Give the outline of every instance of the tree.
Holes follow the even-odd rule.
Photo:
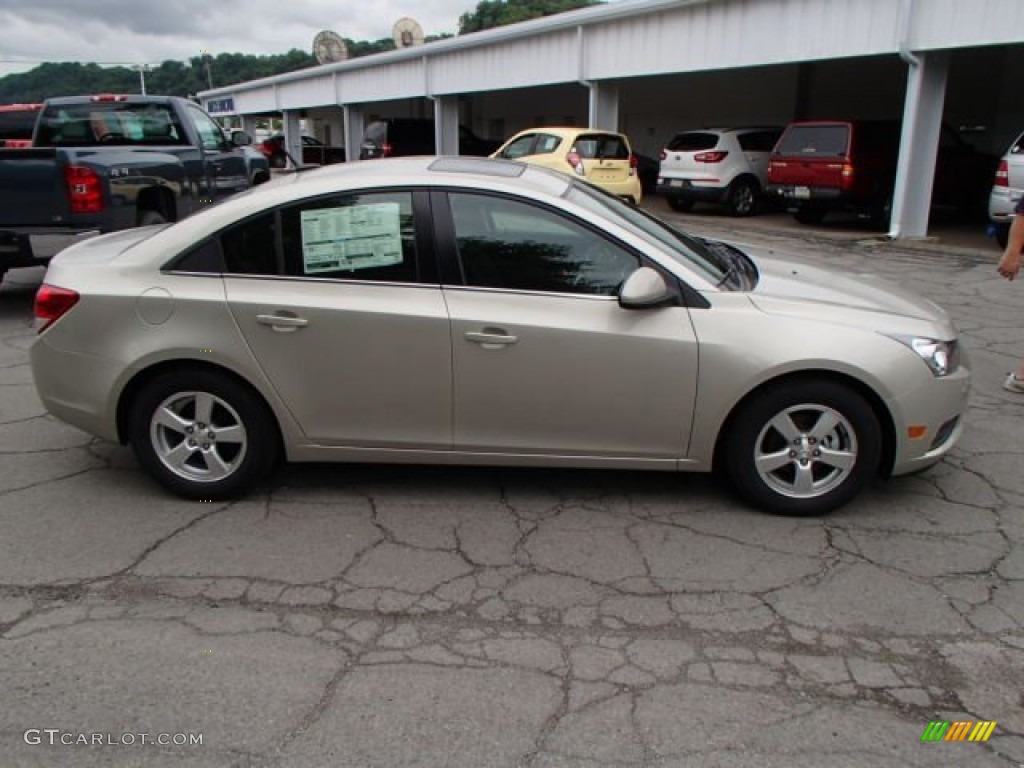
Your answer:
[[[598,4],[598,0],[481,0],[474,11],[460,15],[459,23],[459,34],[465,34],[565,12]]]

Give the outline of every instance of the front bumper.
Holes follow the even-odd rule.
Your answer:
[[[962,433],[969,395],[971,374],[964,354],[961,366],[947,377],[930,379],[926,384],[902,395],[889,405],[894,416],[896,432],[896,444],[892,472],[894,476],[911,473],[927,467],[941,460],[956,443]],[[915,439],[910,438],[908,430],[915,426],[925,426],[925,434]]]

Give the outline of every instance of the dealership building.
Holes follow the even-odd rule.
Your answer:
[[[636,151],[656,157],[675,132],[702,127],[785,124],[796,119],[902,119],[901,148],[894,189],[891,236],[916,237],[927,235],[930,191],[944,123],[986,153],[1000,154],[1024,128],[1024,2],[1018,0],[624,0],[558,15],[202,92],[198,96],[214,117],[237,117],[250,134],[258,117],[282,117],[286,143],[293,157],[301,156],[300,120],[327,144],[345,144],[350,161],[356,160],[366,124],[380,117],[425,117],[434,119],[437,153],[457,154],[460,123],[486,139],[503,139],[520,129],[542,125],[583,125],[626,132]]]

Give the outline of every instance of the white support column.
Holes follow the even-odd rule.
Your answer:
[[[454,96],[433,97],[434,107],[435,141],[435,152],[439,155],[459,155],[459,111],[458,98]]]
[[[248,134],[253,140],[255,143],[256,120],[255,116],[247,115],[240,115],[242,130]]]
[[[283,113],[283,132],[285,140],[285,148],[289,155],[293,158],[295,163],[302,164],[302,158],[301,129],[300,122],[300,113],[296,110],[285,110]]]
[[[364,115],[361,106],[343,105],[344,143],[346,150],[346,162],[357,162],[360,158],[360,147],[363,139],[364,129]]]
[[[950,55],[944,52],[916,53],[909,67],[898,164],[893,195],[893,204],[889,236],[895,238],[918,238],[926,236],[942,118]]]
[[[339,109],[333,109],[325,115],[324,122],[324,135],[322,139],[331,146],[344,146],[344,118],[343,111]]]
[[[589,111],[588,124],[590,128],[614,131],[618,131],[619,113],[619,95],[617,86],[606,83],[590,82],[588,86],[589,90]]]

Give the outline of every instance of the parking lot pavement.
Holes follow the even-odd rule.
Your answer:
[[[1021,286],[997,278],[994,249],[882,243],[855,233],[799,234],[719,217],[676,217],[694,230],[888,275],[945,305],[957,320],[976,375],[963,441],[948,459],[926,473],[881,484],[842,510],[822,519],[787,519],[750,512],[708,477],[637,473],[323,465],[283,468],[257,494],[234,503],[202,504],[170,498],[141,475],[127,449],[94,440],[43,415],[27,366],[31,297],[39,273],[12,271],[0,292],[0,641],[0,765],[153,766],[779,766],[1019,766],[1024,759],[1024,400],[999,389],[1003,374],[1024,351]],[[996,721],[989,741],[921,743],[932,721]]]

